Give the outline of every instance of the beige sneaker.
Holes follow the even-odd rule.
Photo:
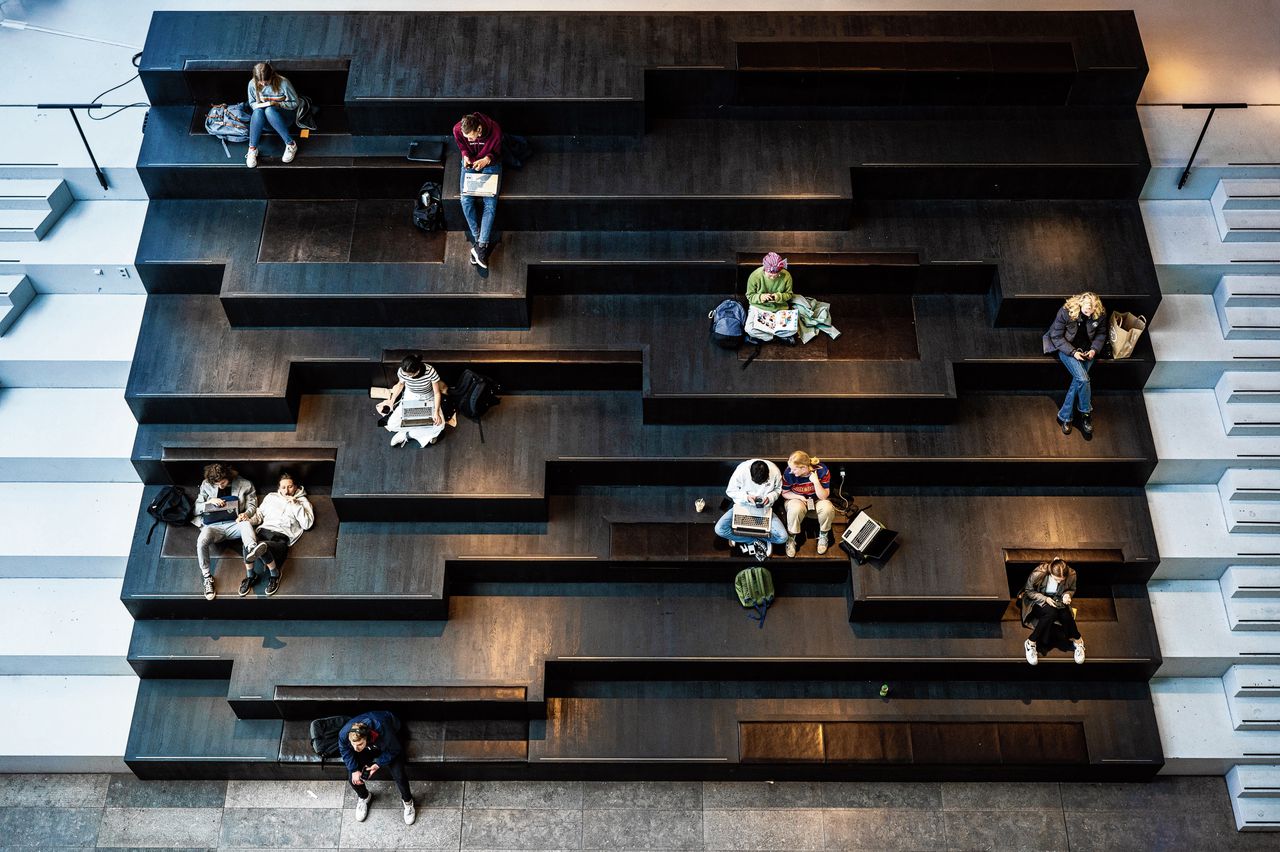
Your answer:
[[[286,164],[291,163],[295,158],[297,150],[297,142],[287,145],[281,161]]]
[[[254,168],[257,166],[258,158],[258,150],[254,147],[250,147],[247,152],[246,157],[246,166],[250,168]]]
[[[829,533],[825,532],[820,532],[817,542],[817,555],[823,555],[829,550]]]
[[[787,557],[792,558],[796,557],[797,549],[795,536],[789,536],[785,546],[785,550]]]
[[[1083,664],[1086,659],[1085,646],[1083,640],[1079,639],[1080,640],[1073,640],[1074,648],[1074,661],[1078,664]]]

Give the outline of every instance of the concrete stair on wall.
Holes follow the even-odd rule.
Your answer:
[[[1164,772],[1168,774],[1226,774],[1233,766],[1241,764],[1280,764],[1280,731],[1267,730],[1235,729],[1221,677],[1158,677],[1151,682],[1151,690],[1166,760]]]
[[[1280,241],[1280,179],[1221,179],[1210,199],[1219,234],[1223,242],[1271,242]]]
[[[0,482],[0,577],[27,578],[123,577],[141,500],[141,483],[66,482]],[[67,534],[74,527],[75,535]]]
[[[146,297],[131,295],[38,295],[29,305],[21,318],[0,340],[0,385],[7,387],[111,387],[122,388],[126,384]]]
[[[74,200],[67,184],[62,179],[0,179],[0,241],[39,241],[51,230]]]
[[[9,738],[0,749],[0,772],[33,772],[45,775],[51,772],[128,772],[123,759],[138,683],[136,675],[0,676],[0,710],[7,718],[36,720],[42,730],[56,731],[57,735],[32,738]]]
[[[1229,567],[1223,574],[1219,581],[1231,631],[1249,631],[1253,630],[1280,631],[1280,567],[1270,566],[1245,565]]]
[[[35,297],[35,290],[29,278],[25,275],[0,275],[0,337],[8,330]]]
[[[1232,803],[1238,831],[1271,831],[1280,830],[1280,765],[1242,765],[1233,767],[1226,775],[1228,790],[1232,798]]]
[[[6,617],[0,624],[0,676],[21,675],[128,675],[133,673],[126,660],[133,620],[119,600],[121,580],[117,578],[0,578],[0,598],[6,601]]]
[[[1275,340],[1280,339],[1280,275],[1223,275],[1214,291],[1213,298],[1224,337],[1228,340],[1243,339],[1260,339]]]
[[[1269,469],[1247,468],[1234,468],[1227,471],[1219,481],[1218,489],[1228,530],[1232,533],[1280,533],[1280,471]]]
[[[1280,372],[1251,372],[1245,373],[1225,372],[1215,386],[1215,394],[1224,429],[1228,436],[1280,436]]]
[[[1227,671],[1222,680],[1235,730],[1280,730],[1280,668],[1267,666],[1236,665]]]
[[[140,294],[145,292],[133,266],[148,203],[144,200],[76,201],[63,215],[56,229],[40,242],[0,242],[0,269],[9,274],[27,273],[38,294]]]
[[[1280,372],[1280,337],[1272,338],[1235,335],[1227,338],[1212,294],[1165,295],[1148,331],[1158,361],[1145,387],[1149,390],[1213,389],[1223,372]],[[1255,278],[1263,276],[1237,276],[1241,278]]]
[[[1159,460],[1148,485],[1187,483],[1217,483],[1227,470],[1234,467],[1280,468],[1280,456],[1275,453],[1275,438],[1268,435],[1247,434],[1230,436],[1224,427],[1222,411],[1213,389],[1146,391],[1144,399],[1150,422],[1161,426],[1152,432]]]
[[[1280,541],[1275,536],[1261,533],[1229,532],[1223,512],[1222,498],[1216,485],[1148,485],[1147,494],[1161,562],[1155,574],[1155,579],[1202,579],[1216,582],[1229,567],[1242,564],[1263,565],[1280,565]]]
[[[2,388],[0,392],[0,432],[5,438],[0,444],[0,482],[138,482],[138,475],[129,458],[137,426],[120,388]],[[68,412],[78,412],[77,416],[64,416]]]

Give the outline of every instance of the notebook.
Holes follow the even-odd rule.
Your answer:
[[[737,535],[752,537],[769,537],[771,529],[771,519],[772,513],[770,508],[738,504],[734,506],[731,522],[732,531]]]
[[[463,173],[462,195],[485,197],[495,197],[498,193],[501,174],[488,174],[468,170]]]

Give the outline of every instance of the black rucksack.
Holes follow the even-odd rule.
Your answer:
[[[185,525],[190,521],[193,509],[192,501],[185,491],[177,486],[170,485],[163,488],[148,506],[147,513],[155,519],[147,535],[146,544],[150,544],[152,534],[156,526],[163,522],[173,526]]]
[[[331,716],[313,720],[310,724],[309,734],[313,752],[321,758],[322,766],[325,759],[334,758],[340,756],[339,737],[341,730],[349,719],[344,716]]]
[[[415,199],[412,217],[414,226],[425,232],[445,231],[445,225],[440,184],[429,181],[422,185]]]
[[[460,376],[456,386],[449,391],[457,412],[480,425],[480,435],[482,443],[484,442],[483,430],[480,419],[489,409],[500,403],[501,386],[492,379],[465,368]]]

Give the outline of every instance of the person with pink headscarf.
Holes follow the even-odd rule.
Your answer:
[[[748,278],[746,294],[749,304],[764,311],[775,312],[789,308],[793,295],[792,277],[787,268],[787,260],[775,252],[769,252],[763,259],[761,267],[754,270]]]

